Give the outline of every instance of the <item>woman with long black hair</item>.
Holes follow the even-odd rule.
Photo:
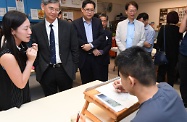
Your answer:
[[[0,106],[0,111],[10,109],[8,108],[16,107],[20,107],[21,105],[30,101],[30,97],[28,80],[30,76],[31,70],[36,57],[38,48],[37,49],[37,44],[33,44],[31,48],[27,48],[26,43],[30,41],[31,30],[30,27],[30,23],[26,15],[23,13],[16,11],[8,11],[4,16],[2,21],[3,33],[4,35],[1,41],[0,52]]]

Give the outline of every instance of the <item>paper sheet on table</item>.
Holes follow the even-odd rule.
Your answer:
[[[121,104],[124,108],[121,108],[121,110],[125,108],[129,108],[130,107],[134,104],[138,102],[138,100],[136,96],[131,95],[128,93],[117,93],[114,88],[112,84],[114,83],[112,81],[111,83],[101,86],[95,89],[98,91],[102,94],[103,94],[112,99]]]

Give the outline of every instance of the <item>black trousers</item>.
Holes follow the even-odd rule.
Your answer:
[[[181,96],[183,100],[185,106],[187,109],[187,56],[186,56],[179,54],[179,68],[180,82],[180,90]]]
[[[103,65],[99,64],[100,69],[99,67],[100,70],[98,76],[99,76],[97,80],[104,81],[102,82],[108,81],[108,65]]]
[[[108,67],[102,67],[102,65],[97,63],[96,58],[98,57],[96,57],[92,54],[88,54],[87,58],[86,59],[83,67],[79,69],[80,71],[81,78],[82,82],[82,84],[87,84],[85,83],[91,82],[97,80],[105,81],[108,80]]]
[[[68,76],[63,67],[63,66],[56,68],[55,68],[51,66],[50,65],[44,73],[42,77],[42,79],[40,83],[43,89],[45,96],[51,95],[57,93],[58,91],[60,92],[64,90],[66,90],[72,88],[73,82],[73,80]]]

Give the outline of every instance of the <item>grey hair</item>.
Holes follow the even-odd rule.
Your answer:
[[[46,5],[50,3],[60,3],[60,1],[58,0],[42,0],[42,2],[45,6]]]

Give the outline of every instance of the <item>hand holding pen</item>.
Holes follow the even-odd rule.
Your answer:
[[[115,80],[113,84],[114,88],[115,88],[116,92],[120,93],[123,92],[123,93],[127,92],[123,87],[121,83],[121,79],[117,79],[119,80]]]
[[[81,114],[78,113],[77,116],[76,122],[86,122],[85,117]]]

